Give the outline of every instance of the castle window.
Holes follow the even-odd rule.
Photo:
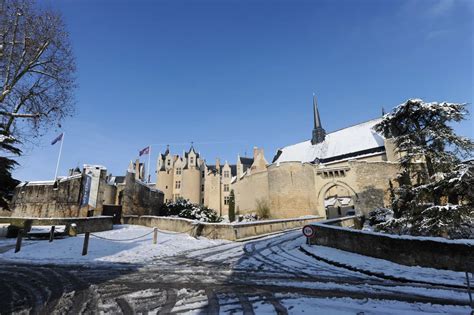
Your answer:
[[[177,168],[176,171],[176,175],[181,175],[182,169],[181,168]]]
[[[201,173],[202,178],[206,177],[205,176],[205,172],[203,169]]]
[[[191,165],[194,164],[194,158],[192,157],[190,157],[190,163]]]
[[[224,205],[228,205],[229,203],[229,198],[230,200],[229,196],[225,196],[224,199]]]
[[[180,200],[181,195],[180,197],[180,194],[174,194],[174,199],[176,202],[179,198]]]
[[[176,189],[180,189],[181,187],[181,181],[176,181],[175,183],[175,187]]]
[[[204,204],[204,198],[201,199],[201,204]]]
[[[224,177],[227,178],[230,176],[229,171],[224,171]]]
[[[205,187],[203,183],[201,186],[201,191],[204,192]]]
[[[229,184],[224,184],[224,192],[228,192],[229,190]]]
[[[171,162],[170,160],[167,160],[167,166],[170,166]]]

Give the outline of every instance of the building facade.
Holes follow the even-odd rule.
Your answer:
[[[214,165],[208,165],[195,150],[192,145],[191,148],[181,156],[171,154],[168,147],[165,153],[158,156],[157,167],[157,179],[156,188],[164,193],[165,202],[174,202],[181,198],[197,204],[201,204],[215,210],[221,215],[228,215],[230,193],[237,178],[253,169],[261,168],[262,164],[267,164],[263,156],[263,150],[254,148],[254,157],[252,158],[237,156],[237,164],[230,164],[226,161],[222,164],[218,158]]]
[[[258,171],[246,173],[236,179],[233,185],[236,202],[236,212],[241,213],[255,212],[257,200],[264,199],[269,202],[272,218],[287,218],[308,215],[318,215],[329,218],[356,213],[366,213],[377,207],[389,204],[389,181],[395,179],[399,170],[398,154],[392,141],[381,136],[373,128],[381,119],[376,119],[328,133],[323,129],[315,96],[313,102],[314,127],[311,139],[279,149],[275,155],[271,164],[264,167],[262,163]]]

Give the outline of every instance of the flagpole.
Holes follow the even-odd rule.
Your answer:
[[[150,183],[150,163],[151,149],[151,145],[149,145],[148,161],[147,172],[148,173],[147,176],[147,182]]]
[[[63,143],[64,141],[65,134],[63,131],[61,139],[61,143],[58,157],[56,168],[54,180],[56,181],[58,172],[59,164],[60,164],[60,160],[62,152]]]

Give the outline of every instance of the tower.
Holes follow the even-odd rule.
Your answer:
[[[314,128],[312,132],[312,137],[311,141],[312,145],[323,142],[325,138],[326,133],[322,126],[320,119],[319,112],[318,110],[316,97],[317,96],[313,95],[313,106],[314,124]]]

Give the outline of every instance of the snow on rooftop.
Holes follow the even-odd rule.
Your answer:
[[[310,140],[291,145],[280,149],[281,153],[275,163],[295,161],[302,162],[312,162],[316,159],[325,159],[352,153],[380,147],[384,145],[384,138],[373,130],[374,126],[381,121],[382,117],[356,125],[335,131],[327,134],[324,142],[312,145]]]

